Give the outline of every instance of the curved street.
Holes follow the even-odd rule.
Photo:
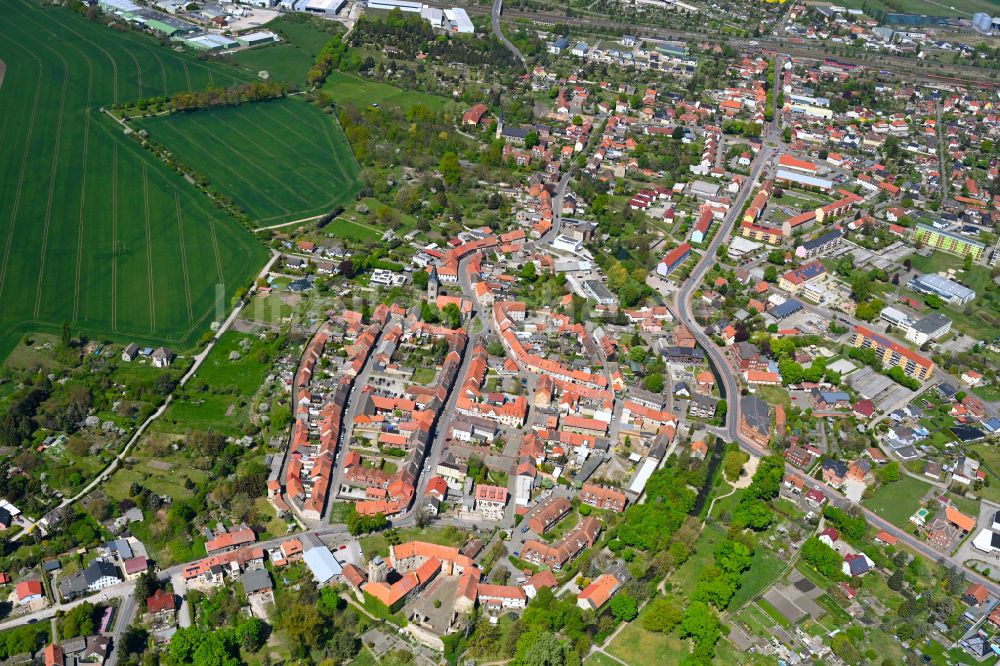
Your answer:
[[[494,0],[492,7],[491,16],[492,28],[495,35],[521,62],[526,72],[530,72],[527,61],[520,51],[503,33],[500,26],[500,16],[502,12],[502,8],[503,0]]]

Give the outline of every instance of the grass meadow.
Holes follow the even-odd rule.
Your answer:
[[[235,220],[215,210],[199,192],[123,134],[122,128],[100,111],[114,103],[210,86],[228,86],[251,79],[246,73],[228,66],[199,61],[138,34],[115,31],[58,6],[44,7],[31,0],[4,2],[5,18],[0,24],[0,42],[9,46],[2,54],[7,70],[0,92],[0,141],[6,157],[0,163],[0,309],[0,358],[6,358],[24,332],[57,332],[64,322],[92,337],[190,347],[238,286],[242,286],[266,259],[266,251]]]
[[[332,95],[334,103],[341,106],[353,106],[362,107],[374,104],[398,107],[407,110],[419,104],[434,110],[442,108],[449,100],[442,96],[425,93],[406,91],[386,83],[366,79],[356,75],[334,70],[326,80],[323,91]]]
[[[358,166],[339,126],[331,116],[307,102],[292,97],[239,106],[146,118],[133,124],[147,130],[151,138],[162,144],[183,163],[209,179],[214,187],[228,196],[262,227],[321,214],[351,201],[359,188]]]
[[[279,17],[265,26],[282,37],[282,43],[243,50],[228,56],[235,64],[248,70],[255,75],[260,71],[267,71],[270,79],[301,85],[305,83],[307,73],[321,49],[330,39],[344,32],[339,23],[299,14],[294,14]]]

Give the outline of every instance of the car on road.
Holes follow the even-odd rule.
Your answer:
[[[345,543],[338,548],[338,550],[343,550],[347,548],[347,546]]]
[[[30,618],[27,622],[27,624],[33,624],[37,622],[38,620],[38,618]]]
[[[528,527],[526,526],[524,527],[522,527],[520,531],[521,531],[522,534],[526,533],[528,531]]]

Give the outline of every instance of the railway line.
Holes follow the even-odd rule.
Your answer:
[[[543,28],[561,25],[605,29],[626,30],[641,37],[686,40],[696,39],[717,43],[727,43],[737,48],[755,48],[765,52],[786,54],[797,59],[823,60],[831,55],[787,40],[763,39],[756,40],[742,39],[729,39],[722,35],[658,27],[648,24],[584,17],[570,17],[544,12],[531,12],[504,7],[502,18],[514,21],[528,21]],[[1000,91],[1000,83],[990,77],[990,72],[963,65],[950,65],[958,74],[935,73],[917,67],[911,59],[885,54],[878,54],[878,62],[847,56],[836,56],[837,60],[870,68],[889,69],[897,78],[939,85],[943,87],[954,86],[975,86]],[[464,5],[464,9],[471,15],[491,15],[491,7],[479,5]],[[439,0],[432,0],[428,4],[442,7],[455,5]]]

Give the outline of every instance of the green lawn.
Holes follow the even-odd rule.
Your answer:
[[[996,386],[982,386],[973,389],[973,393],[985,401],[992,402],[1000,401],[1000,387]]]
[[[784,560],[779,559],[771,550],[759,544],[755,549],[751,562],[750,568],[743,574],[741,587],[737,590],[730,602],[730,608],[738,608],[759,594],[775,580],[784,570],[787,564]]]
[[[295,84],[305,84],[306,74],[320,51],[329,40],[343,33],[342,27],[338,23],[300,14],[288,14],[268,23],[267,28],[280,35],[283,41],[279,44],[269,45],[237,52],[228,57],[236,64],[246,69],[255,76],[262,70],[268,72],[269,79]]]
[[[455,528],[442,528],[431,527],[423,529],[415,528],[401,529],[397,530],[401,543],[413,540],[458,547],[463,545],[469,539],[469,533]],[[366,558],[370,558],[376,554],[384,557],[388,555],[389,542],[384,531],[358,539]]]
[[[342,217],[338,217],[325,227],[324,226],[323,231],[341,239],[362,242],[370,241],[372,242],[380,240],[384,232],[376,228],[362,223],[351,221]]]
[[[0,160],[0,178],[5,193],[0,201],[0,358],[6,357],[24,332],[58,332],[63,322],[93,337],[185,348],[193,344],[211,320],[227,307],[226,297],[256,271],[266,258],[266,252],[237,222],[213,209],[201,193],[123,134],[122,129],[99,110],[102,106],[214,85],[227,86],[250,80],[242,70],[177,53],[142,35],[112,30],[66,9],[26,0],[9,0],[0,29],[6,73],[0,92],[0,142],[6,159]]]
[[[320,109],[297,98],[286,98],[272,101],[144,119],[134,124],[149,131],[151,138],[167,147],[183,163],[209,179],[213,186],[231,198],[261,226],[269,225],[321,214],[352,200],[359,187],[357,163],[338,124]]]
[[[332,95],[334,103],[343,106],[354,106],[361,107],[375,104],[398,107],[407,110],[419,104],[434,110],[440,109],[450,101],[446,98],[437,95],[403,90],[394,86],[335,70],[326,80],[323,91]]]
[[[245,334],[230,330],[221,337],[205,361],[198,370],[195,379],[213,388],[233,386],[243,395],[251,396],[257,391],[270,368],[270,361],[273,355],[273,345],[259,340],[257,336]],[[246,353],[239,344],[244,340],[249,340],[253,344]],[[238,360],[230,360],[230,355],[233,351],[241,355]]]
[[[913,478],[903,475],[897,482],[884,485],[875,493],[873,497],[862,502],[864,506],[898,527],[906,529],[910,526],[909,519],[920,505],[920,499],[933,487],[928,484]]]
[[[649,664],[676,664],[690,651],[689,641],[679,638],[676,631],[668,635],[650,632],[641,627],[641,621],[637,619],[624,628],[604,650],[629,665],[639,666]]]
[[[705,526],[697,542],[695,551],[691,556],[667,581],[680,591],[680,595],[686,598],[690,597],[697,583],[698,577],[704,569],[714,564],[714,551],[718,544],[725,540],[726,536],[722,529],[714,523]]]
[[[417,384],[424,385],[428,385],[432,383],[437,373],[434,368],[421,367],[416,368],[411,378],[411,381]]]
[[[790,397],[787,391],[782,388],[774,386],[763,386],[757,388],[757,393],[760,398],[770,405],[774,406],[779,404],[783,406],[787,414],[790,409],[791,403]]]
[[[585,666],[621,666],[621,663],[615,659],[604,654],[595,652],[591,655],[583,662]]]

